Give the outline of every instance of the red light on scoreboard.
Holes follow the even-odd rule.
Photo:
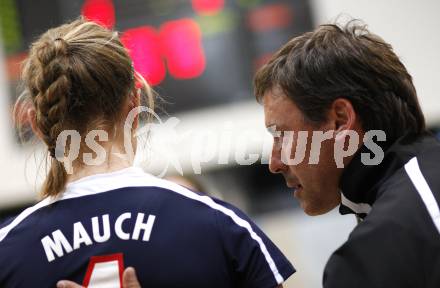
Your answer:
[[[86,18],[99,24],[105,27],[110,29],[114,27],[115,21],[115,11],[112,0],[86,0],[82,7],[82,15]]]
[[[202,74],[205,68],[206,62],[202,44],[201,31],[197,23],[191,19],[181,19],[164,23],[161,28],[160,34],[164,55],[166,59],[169,72],[172,76],[178,79],[186,79],[198,77]]]
[[[192,0],[192,6],[195,12],[201,15],[212,15],[216,14],[221,11],[224,7],[224,0]]]
[[[156,85],[163,81],[165,77],[166,71],[164,63],[161,54],[161,48],[159,35],[153,27],[144,26],[127,30],[121,35],[121,40],[124,45],[129,51],[129,53],[134,63],[134,69],[139,73],[152,85]]]
[[[265,6],[259,7],[249,12],[247,19],[248,25],[253,31],[258,32],[263,32],[272,30],[277,29],[283,29],[288,27],[292,23],[293,19],[293,12],[290,6],[286,4],[271,4]]]

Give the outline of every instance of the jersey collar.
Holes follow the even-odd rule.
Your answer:
[[[155,177],[148,173],[144,172],[142,168],[132,166],[130,167],[106,173],[101,173],[88,176],[79,179],[68,183],[64,191],[60,196],[61,200],[94,194],[126,187],[135,186],[148,186],[153,182]]]
[[[339,210],[341,214],[345,214],[354,213],[363,218],[368,214],[381,191],[379,189],[385,181],[389,179],[398,169],[403,169],[404,165],[422,149],[424,143],[428,141],[435,141],[434,137],[417,137],[408,133],[394,142],[390,145],[385,142],[375,142],[380,145],[384,152],[384,157],[380,164],[368,166],[363,163],[361,157],[362,153],[373,153],[365,146],[361,146],[351,161],[344,170],[340,181],[341,197],[341,204]]]

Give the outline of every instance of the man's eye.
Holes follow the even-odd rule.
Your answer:
[[[277,138],[282,137],[282,131],[277,130],[275,125],[269,127],[267,127],[267,131],[271,134],[274,139]]]
[[[275,137],[275,128],[274,130],[273,126],[267,127],[267,130],[266,131],[273,137]]]

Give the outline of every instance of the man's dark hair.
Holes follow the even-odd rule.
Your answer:
[[[350,101],[360,118],[362,128],[366,131],[374,129],[385,131],[388,141],[393,141],[408,132],[418,135],[426,131],[425,120],[418,101],[416,91],[412,82],[412,78],[393,50],[391,46],[378,36],[371,33],[358,21],[352,20],[343,27],[331,24],[321,25],[314,31],[306,33],[291,40],[276,53],[267,64],[260,69],[255,76],[254,85],[257,101],[261,99],[266,92],[276,86],[280,87],[283,91],[298,107],[308,121],[318,124],[325,120],[326,113],[333,101],[338,98],[344,98]]]

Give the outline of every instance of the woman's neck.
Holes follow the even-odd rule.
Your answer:
[[[74,165],[72,174],[68,175],[68,179],[67,182],[72,182],[87,176],[104,173],[108,173],[123,169],[133,166],[133,159],[130,158],[132,157],[120,156],[125,154],[116,147],[112,147],[111,151],[108,155],[103,163],[98,165],[93,165],[81,163],[81,165]]]

